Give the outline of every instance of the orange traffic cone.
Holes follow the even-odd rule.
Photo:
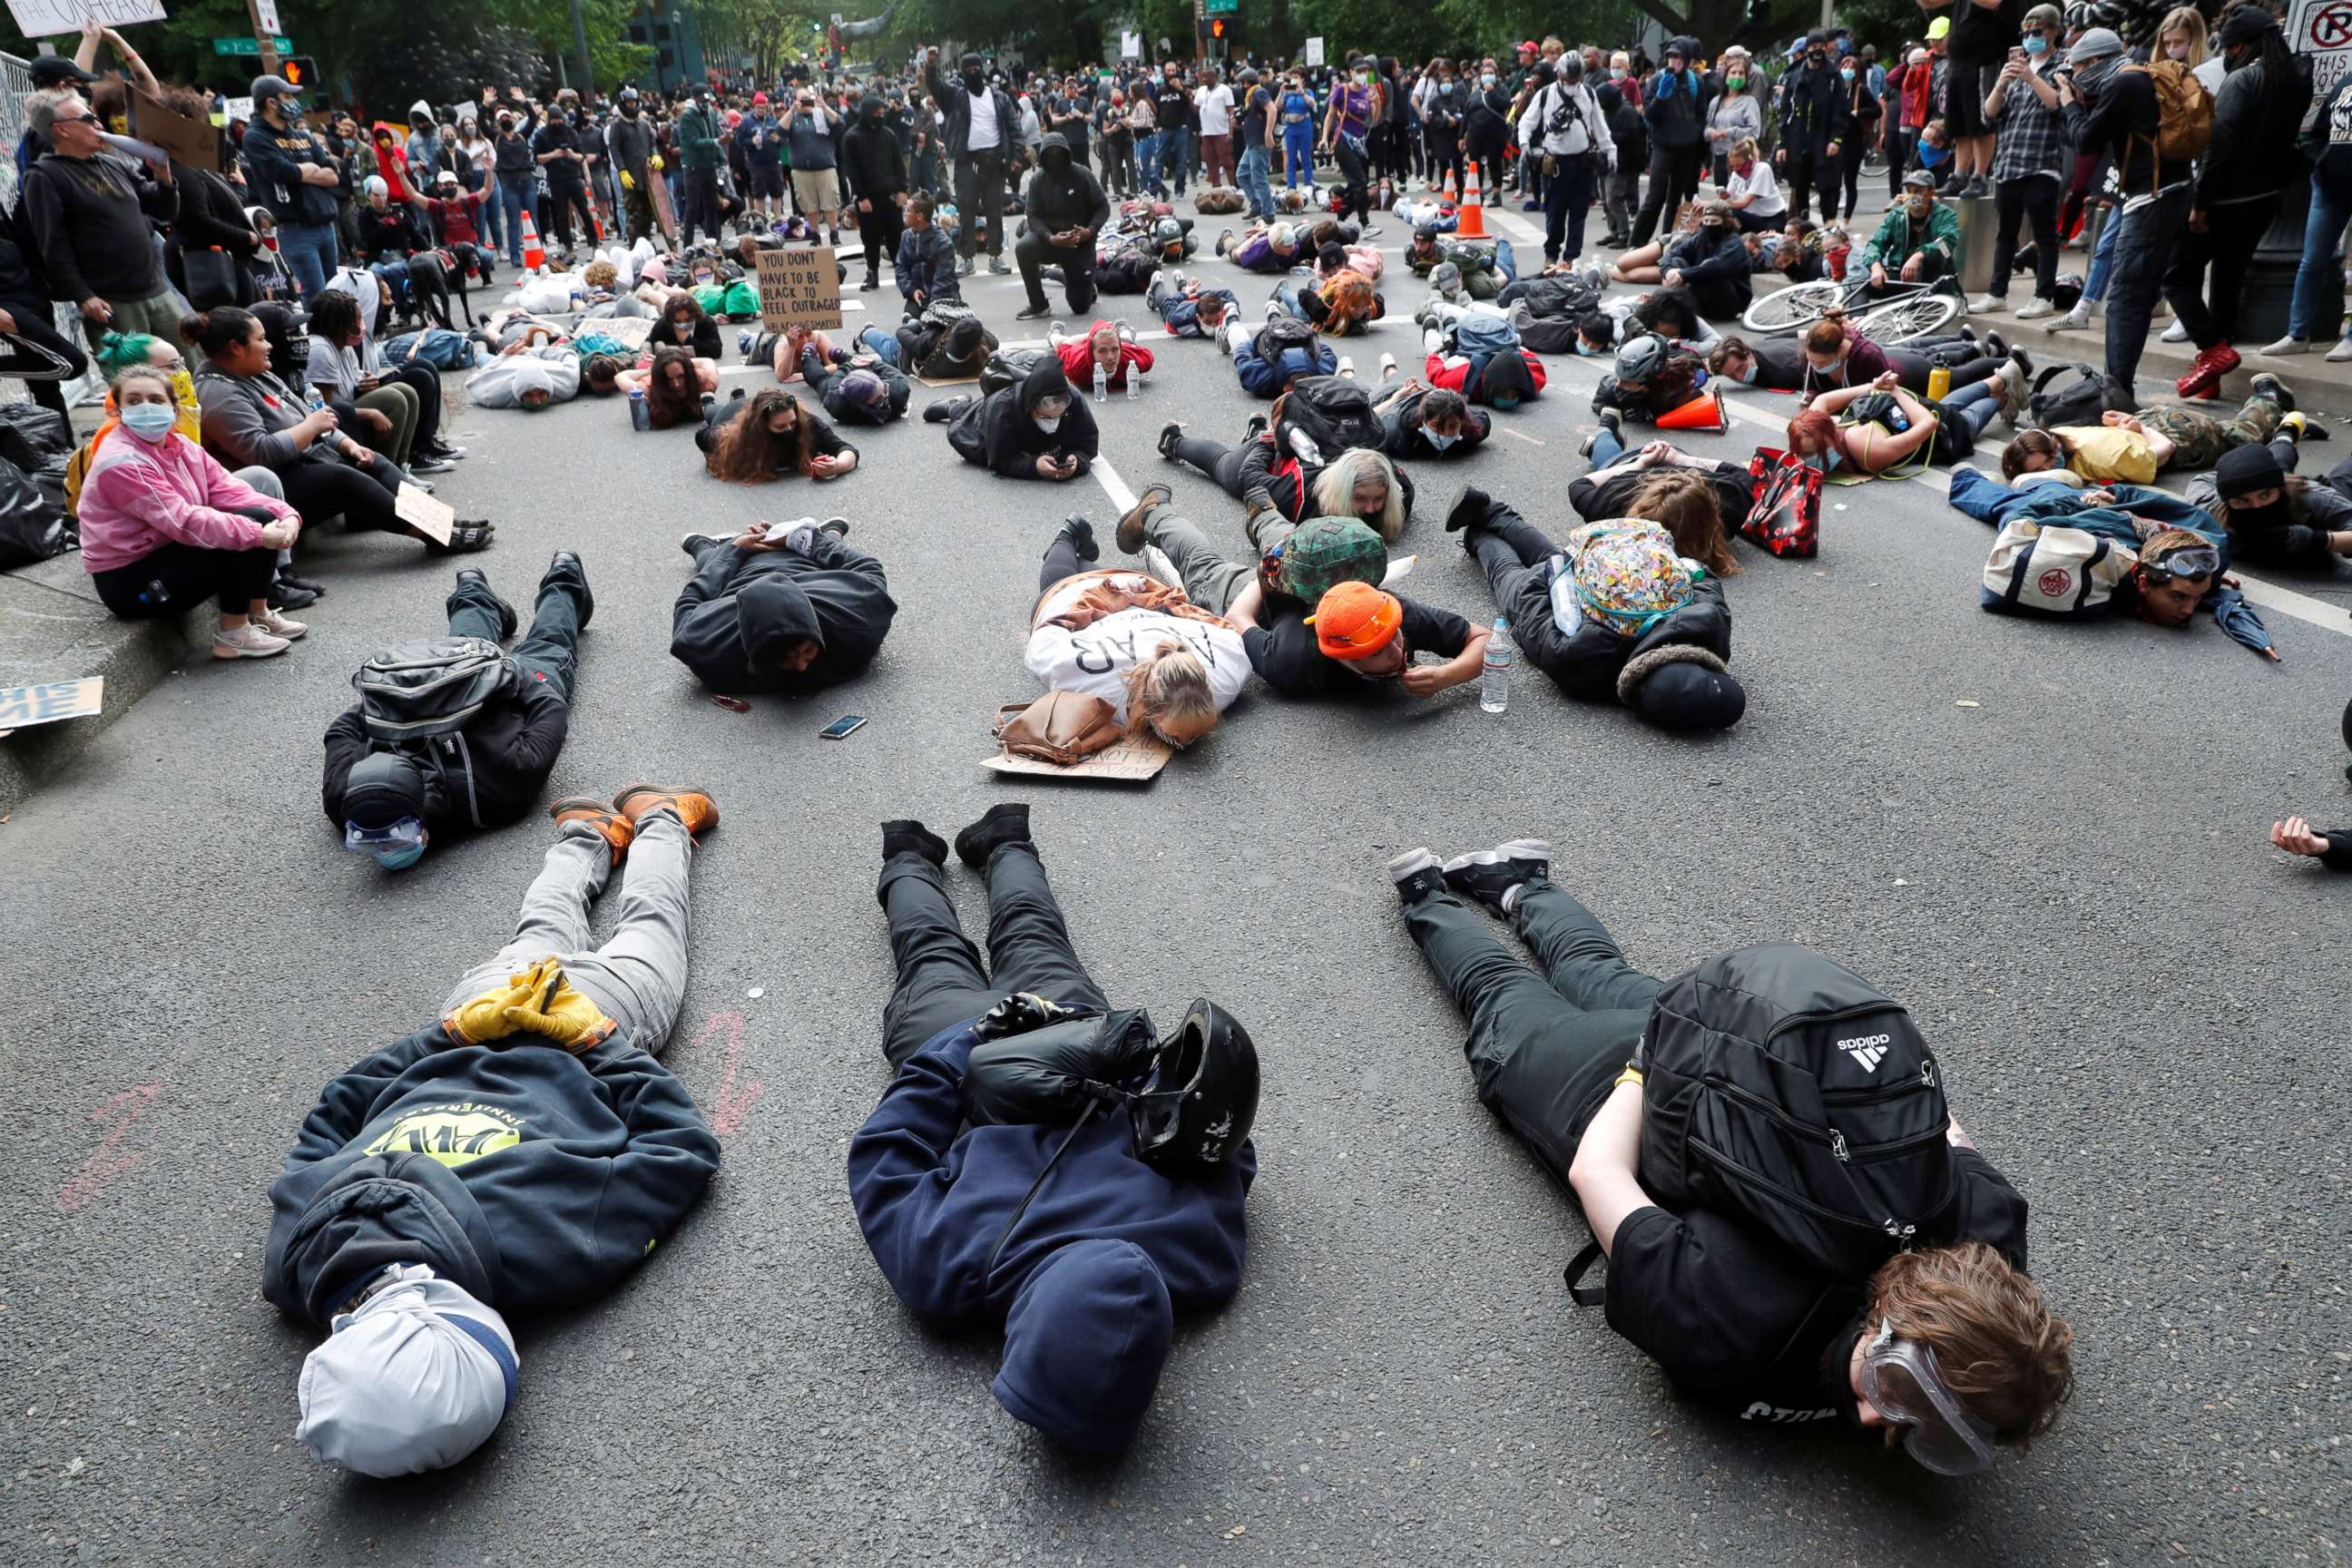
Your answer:
[[[521,214],[521,227],[523,259],[526,269],[536,270],[544,267],[547,259],[545,251],[535,226],[530,212],[526,207]]]
[[[1659,430],[1691,430],[1719,433],[1728,427],[1719,389],[1711,386],[1691,401],[1658,416],[1654,424]]]
[[[1462,200],[1457,208],[1456,237],[1460,238],[1482,238],[1487,237],[1483,224],[1483,215],[1480,165],[1474,163],[1468,166],[1466,184]]]

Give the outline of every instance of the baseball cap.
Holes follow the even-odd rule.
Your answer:
[[[1393,595],[1366,583],[1350,581],[1336,584],[1318,599],[1316,613],[1305,621],[1315,627],[1319,650],[1328,658],[1350,662],[1373,657],[1387,647],[1402,625],[1402,603]]]
[[[1932,41],[1941,40],[1948,37],[1951,29],[1950,18],[1943,16],[1938,16],[1930,22],[1927,30],[1927,37]]]
[[[70,83],[88,84],[100,80],[98,75],[81,67],[69,56],[50,55],[38,57],[29,62],[28,74],[34,89],[51,89]]]
[[[250,83],[248,94],[255,101],[257,109],[265,101],[279,97],[300,98],[300,89],[284,78],[274,75],[257,76]]]
[[[1903,177],[1902,184],[1906,188],[1916,185],[1927,188],[1932,191],[1936,183],[1936,177],[1933,173],[1924,168],[1915,167]]]

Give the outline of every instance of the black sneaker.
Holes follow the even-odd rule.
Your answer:
[[[819,525],[819,531],[830,533],[835,537],[845,539],[850,531],[850,523],[847,519],[840,517],[831,517]]]
[[[1988,330],[1982,335],[1980,340],[1985,353],[1993,358],[2007,358],[2011,351],[2003,335],[1996,330]]]
[[[922,418],[926,423],[940,424],[949,423],[954,416],[961,402],[961,398],[952,398],[926,405],[922,413]]]
[[[1509,841],[1492,849],[1469,853],[1445,862],[1442,869],[1444,883],[1458,894],[1477,900],[1504,913],[1506,894],[1529,880],[1548,879],[1549,850],[1547,841],[1527,839]]]
[[[1028,304],[1015,313],[1015,320],[1027,321],[1047,318],[1053,314],[1053,309],[1049,302],[1036,301]]]
[[[300,576],[289,568],[281,567],[278,574],[277,582],[288,587],[310,593],[315,598],[326,597],[328,591],[326,585],[320,582]]]
[[[1255,440],[1265,436],[1270,426],[1269,418],[1263,413],[1253,413],[1245,422],[1244,433],[1245,440]]]
[[[1597,417],[1601,428],[1588,436],[1580,445],[1580,455],[1588,461],[1591,460],[1599,435],[1605,429],[1622,445],[1622,416],[1617,409],[1605,408],[1599,411]]]
[[[1411,849],[1393,858],[1388,863],[1388,871],[1402,903],[1409,907],[1423,900],[1444,893],[1446,889],[1446,882],[1437,859],[1426,847]]]
[[[543,584],[548,579],[565,578],[575,584],[579,591],[580,629],[584,631],[593,618],[594,602],[582,559],[574,552],[561,550],[553,553],[542,580]]]
[[[1450,532],[1458,532],[1484,521],[1492,499],[1482,489],[1465,483],[1448,505],[1444,517],[1444,530]]]
[[[992,807],[980,820],[961,830],[954,842],[955,852],[966,865],[976,870],[983,870],[994,849],[1007,844],[1031,843],[1028,805],[1021,803],[1006,803]]]
[[[681,537],[680,548],[690,556],[698,556],[700,552],[699,546],[707,545],[715,546],[730,542],[730,538],[702,532],[689,532]]]
[[[318,595],[306,589],[295,587],[288,579],[280,578],[274,581],[265,599],[271,608],[283,612],[301,609],[316,602]]]
[[[2263,372],[2252,375],[2249,384],[2251,390],[2255,396],[2266,397],[2279,405],[2282,412],[2293,412],[2296,406],[2294,395],[2275,374]]]
[[[1148,485],[1139,495],[1135,504],[1121,515],[1117,525],[1115,539],[1120,551],[1131,554],[1138,553],[1145,547],[1147,525],[1151,513],[1159,507],[1170,504],[1173,494],[1168,486],[1155,482]]]
[[[1100,553],[1090,521],[1081,515],[1073,513],[1063,523],[1057,531],[1056,538],[1066,537],[1072,541],[1080,558],[1091,562],[1098,560]]]
[[[902,853],[912,853],[937,866],[944,867],[949,846],[916,819],[893,819],[881,824],[883,837],[883,855],[886,861]]]
[[[1174,448],[1185,427],[1183,422],[1171,421],[1163,425],[1158,438],[1158,448],[1164,460],[1175,460]]]

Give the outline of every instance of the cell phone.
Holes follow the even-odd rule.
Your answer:
[[[866,723],[866,716],[847,713],[818,732],[821,739],[838,740],[845,737]]]

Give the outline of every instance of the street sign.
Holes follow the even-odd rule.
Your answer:
[[[2352,0],[2302,0],[2294,10],[2286,34],[2292,50],[2311,59],[2314,100],[2324,100],[2339,79],[2352,68]]]
[[[234,37],[212,39],[214,53],[218,56],[259,56],[260,42],[255,37]],[[282,55],[291,53],[293,46],[289,37],[276,37],[271,40],[275,51]]]
[[[1239,0],[1204,0],[1204,14],[1208,16],[1228,16],[1237,14],[1239,7]]]
[[[281,25],[278,16],[276,0],[254,0],[255,23],[257,33],[275,36]]]

